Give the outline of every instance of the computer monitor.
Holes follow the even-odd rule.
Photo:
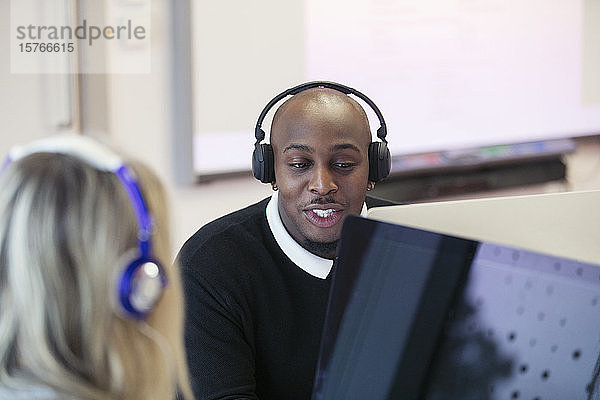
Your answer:
[[[423,399],[427,400],[476,399],[582,400],[600,397],[599,389],[600,319],[600,266],[484,241],[478,241],[357,217],[349,217],[345,222],[334,272],[312,400],[353,399]]]

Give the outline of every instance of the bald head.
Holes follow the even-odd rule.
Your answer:
[[[293,96],[284,102],[275,113],[271,126],[271,143],[276,142],[280,132],[293,128],[297,128],[325,127],[327,131],[333,134],[341,130],[347,130],[349,124],[353,130],[362,132],[362,141],[368,145],[371,141],[371,136],[368,118],[362,106],[351,97],[339,91],[333,89],[317,87],[308,89]]]

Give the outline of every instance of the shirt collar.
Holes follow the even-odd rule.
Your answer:
[[[266,215],[268,223],[277,243],[281,249],[296,265],[309,274],[320,279],[325,279],[329,274],[333,264],[333,260],[322,258],[308,251],[298,244],[287,231],[281,219],[278,208],[278,192],[275,190],[266,208]],[[366,204],[362,205],[361,216],[366,217],[367,213]]]

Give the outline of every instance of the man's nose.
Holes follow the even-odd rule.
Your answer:
[[[310,180],[308,190],[313,193],[320,195],[326,195],[333,192],[337,192],[338,188],[333,175],[328,167],[329,166],[315,166],[313,173]]]

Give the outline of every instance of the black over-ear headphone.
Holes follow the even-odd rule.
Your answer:
[[[368,152],[369,164],[369,181],[378,182],[386,178],[390,172],[391,166],[391,156],[388,148],[386,139],[387,131],[384,119],[379,109],[367,96],[352,88],[337,83],[325,81],[316,81],[306,83],[290,88],[273,98],[265,107],[259,116],[255,129],[255,134],[256,140],[252,158],[252,168],[254,177],[265,183],[275,182],[274,159],[272,144],[260,143],[265,137],[265,133],[261,127],[264,119],[269,110],[284,97],[297,94],[308,89],[319,87],[334,89],[347,95],[351,94],[361,99],[369,105],[378,117],[381,126],[377,129],[377,136],[381,141],[375,141],[370,143]]]

